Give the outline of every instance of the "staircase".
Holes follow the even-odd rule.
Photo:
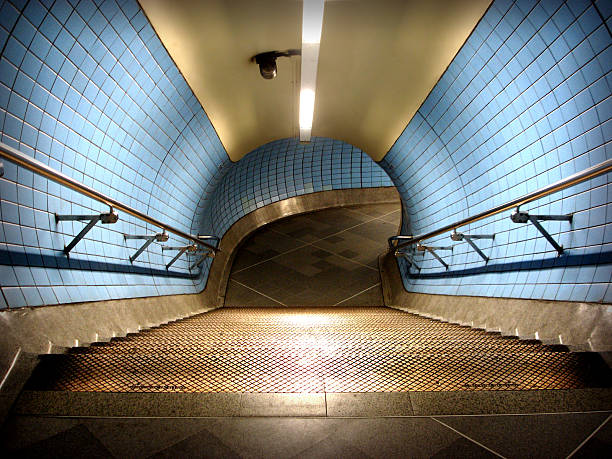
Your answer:
[[[433,320],[404,312],[382,307],[276,308],[251,308],[222,308],[108,342],[70,350],[65,355],[43,355],[26,388],[32,391],[119,392],[230,392],[307,393],[447,391],[516,391],[551,389],[574,389],[610,386],[610,370],[596,353],[570,353],[562,346],[551,346]]]

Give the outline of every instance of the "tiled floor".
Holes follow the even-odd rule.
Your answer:
[[[233,264],[225,300],[225,306],[378,306],[383,304],[378,267],[378,256],[386,250],[388,237],[397,234],[401,213],[399,204],[379,204],[330,209],[288,218],[266,226],[250,237],[240,249]]]
[[[134,458],[157,457],[244,457],[305,458],[430,457],[443,458],[470,457],[545,458],[584,457],[600,458],[609,457],[612,450],[612,415],[608,412],[585,413],[516,415],[364,418],[277,418],[273,417],[207,418],[66,418],[14,416],[0,434],[0,447],[11,457],[127,457]]]

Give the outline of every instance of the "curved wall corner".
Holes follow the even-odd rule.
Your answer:
[[[608,1],[511,1],[495,0],[399,138],[380,163],[393,180],[403,200],[403,234],[421,234],[508,201],[612,157],[612,39],[610,32],[612,9]],[[612,186],[609,174],[539,200],[521,209],[536,214],[573,214],[573,222],[546,222],[542,224],[567,251],[561,257],[532,224],[512,224],[509,214],[500,214],[460,229],[470,234],[495,234],[495,239],[477,241],[490,260],[487,264],[465,243],[453,243],[447,235],[426,241],[431,246],[454,246],[453,252],[439,252],[450,266],[448,271],[429,254],[416,257],[422,271],[410,270],[405,260],[398,261],[406,291],[417,293],[611,303],[612,299]]]
[[[192,232],[222,236],[240,220],[245,216],[276,203],[291,203],[292,198],[331,191],[370,189],[392,187],[393,183],[383,169],[366,154],[356,147],[342,141],[321,137],[313,137],[310,143],[301,145],[297,138],[280,139],[260,146],[230,166],[206,204],[201,206],[201,212],[197,213],[192,226]],[[200,290],[206,286],[207,277],[201,277]],[[206,266],[206,271],[213,261],[209,259]],[[281,207],[288,205],[288,213],[292,204],[282,204]],[[342,200],[335,205],[344,205]],[[352,194],[360,196],[358,192]],[[317,210],[313,206],[310,210]]]
[[[213,260],[206,289],[203,293],[205,304],[219,307],[224,305],[225,294],[230,273],[234,258],[240,246],[253,232],[270,223],[291,216],[330,208],[363,204],[378,204],[399,202],[399,196],[395,187],[377,187],[375,188],[358,188],[333,190],[304,194],[285,199],[266,205],[248,213],[234,222],[230,228],[225,232],[220,244],[220,251]]]

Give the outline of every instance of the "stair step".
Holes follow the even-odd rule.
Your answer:
[[[336,308],[299,309],[243,308],[220,309],[87,347],[74,348],[64,354],[43,356],[27,386],[29,390],[116,392],[372,392],[570,389],[612,386],[610,370],[598,355],[593,353],[571,353],[563,346],[549,346],[535,340],[522,340],[478,329],[442,322],[387,308]]]

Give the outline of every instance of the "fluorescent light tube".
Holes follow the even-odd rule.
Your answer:
[[[305,129],[311,129],[312,127],[313,114],[314,110],[315,92],[311,89],[302,89],[300,93],[300,121],[299,119],[300,126],[300,130]]]
[[[301,71],[301,84],[299,114],[300,136],[300,141],[306,142],[310,141],[314,109],[316,82],[319,51],[319,45],[321,37],[323,15],[324,11],[324,0],[303,0],[302,40]]]
[[[302,36],[302,43],[315,44],[321,43],[320,42],[322,27],[322,22],[324,7],[324,0],[303,0],[303,13]]]

